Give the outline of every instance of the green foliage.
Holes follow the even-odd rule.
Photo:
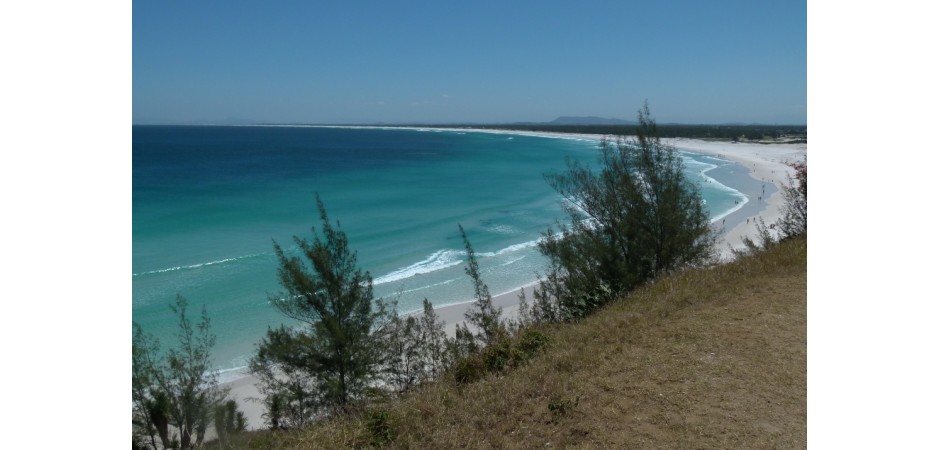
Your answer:
[[[383,363],[383,381],[398,392],[404,392],[419,384],[436,376],[447,366],[449,356],[446,350],[446,335],[443,322],[438,317],[429,301],[424,298],[423,305],[423,314],[419,316],[410,316],[403,318],[394,313],[386,326],[380,331],[385,348]]]
[[[466,274],[470,277],[474,287],[475,301],[472,306],[465,314],[467,322],[476,328],[477,332],[474,336],[477,341],[484,346],[492,344],[507,333],[507,326],[501,318],[502,308],[494,306],[487,286],[482,280],[474,250],[462,226],[458,225],[467,253],[467,265],[465,269]],[[462,336],[466,336],[469,329],[464,324]]]
[[[472,383],[483,378],[487,373],[485,361],[480,353],[472,353],[456,360],[453,371],[454,375],[454,380],[459,384],[465,384]]]
[[[534,324],[536,320],[533,309],[529,304],[527,298],[524,288],[521,288],[518,297],[518,311],[517,318],[509,324],[510,326],[510,330],[514,333]]]
[[[516,359],[520,361],[526,361],[536,354],[535,353],[550,343],[549,336],[540,331],[533,329],[527,329],[520,332],[516,337],[516,351],[517,355]]]
[[[614,142],[605,139],[600,145],[599,172],[576,162],[569,162],[566,173],[545,175],[549,184],[567,200],[565,207],[571,225],[559,225],[560,234],[549,228],[539,245],[540,251],[548,258],[549,268],[540,288],[535,295],[534,315],[541,321],[554,321],[580,318],[624,292],[630,291],[660,274],[682,267],[704,263],[711,258],[715,237],[697,187],[684,177],[682,161],[675,147],[660,142],[655,122],[649,115],[648,106],[639,111],[636,137],[632,139],[621,137]]]
[[[515,335],[506,334],[501,337],[491,344],[456,360],[453,371],[455,381],[459,384],[471,383],[481,379],[488,373],[496,373],[518,367],[528,361],[541,349],[549,343],[549,339],[547,335],[533,328],[519,329]]]
[[[275,429],[300,427],[312,423],[316,414],[325,403],[322,392],[317,389],[318,383],[312,366],[306,365],[312,350],[307,344],[313,339],[306,333],[282,327],[269,329],[259,346],[255,355],[249,363],[250,370],[259,380],[258,389],[264,396],[264,403],[267,410],[264,417],[270,428]]]
[[[553,422],[557,422],[561,418],[567,415],[577,407],[580,400],[580,396],[574,399],[564,398],[555,394],[549,401],[548,408],[553,418]]]
[[[179,330],[177,334],[178,346],[170,349],[164,354],[160,353],[159,342],[151,335],[145,334],[139,325],[135,323],[132,345],[132,391],[134,436],[138,445],[157,449],[157,436],[163,448],[180,448],[187,449],[201,446],[207,428],[212,420],[211,413],[227,394],[226,390],[219,388],[217,379],[211,368],[210,352],[216,337],[210,333],[210,321],[204,307],[199,323],[193,324],[186,315],[187,301],[181,296],[177,296],[175,305],[169,307],[178,318]]]
[[[784,196],[784,206],[781,211],[784,215],[777,223],[779,230],[782,239],[788,239],[803,234],[807,233],[807,162],[805,161],[789,164],[795,170],[796,178],[788,176],[788,181],[787,185],[782,187],[782,191]]]
[[[285,292],[270,298],[271,304],[284,315],[301,323],[301,328],[280,327],[268,330],[250,364],[250,369],[261,381],[261,390],[276,411],[269,410],[268,421],[271,426],[300,426],[312,421],[317,413],[345,408],[350,402],[361,397],[375,373],[380,356],[380,349],[372,332],[378,320],[386,315],[383,304],[373,309],[372,279],[368,272],[363,273],[356,265],[356,254],[350,250],[345,233],[331,224],[322,201],[317,195],[316,202],[322,224],[319,235],[315,227],[313,242],[295,236],[295,242],[303,257],[289,256],[275,241],[274,249],[279,261],[278,277]]]
[[[135,445],[141,448],[158,448],[156,439],[158,435],[165,446],[169,439],[168,422],[167,418],[169,406],[164,394],[154,387],[156,382],[152,373],[154,363],[153,358],[157,356],[159,351],[158,341],[151,335],[145,335],[140,325],[134,324],[134,331],[132,343],[132,399],[133,405],[132,414],[133,438]]]
[[[547,338],[542,334],[530,328],[535,321],[526,301],[524,290],[520,291],[520,318],[509,324],[501,318],[502,309],[494,306],[488,288],[482,280],[474,250],[462,226],[459,228],[467,250],[468,261],[465,271],[474,285],[476,301],[465,315],[466,322],[457,326],[455,338],[446,342],[452,362],[455,381],[459,384],[471,383],[484,377],[487,373],[498,372],[517,366],[526,361],[547,342]],[[475,335],[471,328],[479,331]]]
[[[384,447],[394,439],[394,430],[391,423],[391,414],[386,410],[372,411],[368,418],[368,427],[370,432],[371,438],[370,444],[374,447]]]
[[[498,372],[503,370],[508,367],[513,360],[514,354],[511,340],[507,338],[500,339],[483,349],[482,356],[485,369],[489,372]]]
[[[235,400],[230,400],[217,406],[214,411],[214,424],[219,442],[223,445],[231,435],[245,431],[247,427],[247,420],[243,413],[237,410],[237,405]]]

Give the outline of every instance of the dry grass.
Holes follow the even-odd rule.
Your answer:
[[[545,329],[552,344],[522,368],[461,387],[448,379],[425,386],[403,398],[369,406],[368,410],[338,418],[310,429],[291,432],[246,434],[239,445],[248,448],[336,448],[367,447],[378,443],[391,448],[801,448],[806,446],[806,239],[799,239],[731,264],[667,276],[575,325],[556,326]],[[384,419],[375,414],[376,410],[388,412]]]

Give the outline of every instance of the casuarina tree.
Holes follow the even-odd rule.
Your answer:
[[[206,430],[212,422],[212,413],[228,392],[219,387],[217,378],[211,367],[210,351],[216,341],[209,329],[210,321],[204,306],[199,321],[194,324],[187,315],[187,301],[178,294],[175,305],[169,307],[178,320],[177,346],[169,349],[166,353],[161,353],[159,343],[152,335],[145,334],[140,326],[135,323],[132,345],[132,383],[133,421],[135,432],[135,442],[138,446],[157,448],[157,436],[162,447],[187,449],[201,446]]]
[[[568,319],[582,316],[619,294],[632,289],[658,275],[684,266],[702,263],[711,257],[715,236],[697,186],[685,177],[682,159],[675,147],[661,141],[646,104],[639,112],[635,137],[621,137],[603,140],[599,148],[598,170],[570,160],[566,172],[546,174],[547,182],[564,197],[569,224],[559,224],[560,232],[550,228],[539,245],[540,251],[548,258],[549,267],[534,303],[536,315],[548,320]]]
[[[321,413],[343,408],[361,396],[376,372],[381,353],[372,329],[385,314],[383,308],[373,306],[372,277],[357,266],[356,253],[350,249],[346,234],[330,222],[324,205],[317,194],[316,202],[321,222],[320,230],[313,228],[314,239],[293,238],[299,254],[290,254],[275,241],[274,250],[279,262],[278,275],[283,292],[270,297],[270,303],[285,316],[298,322],[268,330],[250,364],[251,371],[261,380],[260,390],[267,398],[268,420],[272,427],[300,426],[313,420]]]

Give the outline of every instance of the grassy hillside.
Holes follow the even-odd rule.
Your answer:
[[[467,385],[458,385],[447,376],[400,399],[389,400],[305,430],[285,432],[259,432],[242,435],[237,448],[340,448],[379,445],[395,448],[767,448],[797,448],[806,447],[806,239],[796,239],[758,255],[723,266],[685,272],[660,279],[577,324],[547,327],[543,331],[551,337],[549,346],[522,368]]]

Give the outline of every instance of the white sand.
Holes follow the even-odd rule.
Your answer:
[[[223,387],[228,387],[230,392],[227,398],[231,399],[235,399],[238,404],[238,409],[243,412],[247,420],[247,430],[255,430],[265,428],[262,416],[266,411],[262,401],[262,396],[256,386],[258,379],[247,373],[247,368],[243,377],[222,384]],[[214,433],[214,428],[208,431]],[[209,433],[207,431],[207,441],[209,437]]]
[[[779,211],[783,204],[782,194],[779,188],[787,183],[787,175],[794,172],[785,164],[804,160],[806,155],[807,144],[758,144],[722,142],[712,142],[690,139],[663,139],[680,149],[718,157],[736,162],[748,169],[751,177],[756,180],[776,183],[778,190],[770,198],[760,201],[760,212],[752,217],[743,216],[738,223],[726,224],[726,231],[718,245],[724,259],[730,258],[730,248],[741,248],[744,235],[756,238],[756,229],[753,219],[747,224],[747,218],[754,219],[761,217],[768,225],[781,217]],[[250,430],[263,428],[264,406],[257,400],[261,397],[255,385],[256,380],[246,373],[246,377],[223,384],[231,389],[229,397],[238,400],[240,410],[244,412],[248,420]],[[455,128],[435,128],[430,130],[496,133],[572,139],[601,140],[604,136],[581,134]],[[445,330],[450,337],[454,335],[457,324],[463,322],[465,313],[473,303],[469,302],[439,307],[434,309],[446,325]],[[503,318],[514,318],[518,313],[518,288],[517,290],[492,297],[494,304],[503,308]],[[743,192],[751,202],[758,202],[758,193]],[[533,285],[525,287],[527,299],[531,306]],[[348,128],[401,128],[397,127],[367,127],[345,127]]]
[[[761,217],[768,226],[782,217],[780,211],[784,204],[782,189],[788,183],[787,176],[793,176],[794,170],[786,164],[801,161],[806,158],[807,144],[766,144],[719,142],[712,142],[689,139],[663,139],[681,149],[722,158],[733,161],[748,169],[753,179],[776,184],[778,190],[767,199],[760,200],[762,207],[758,214],[750,217],[750,224],[746,219],[734,224],[730,224],[731,229],[723,235],[719,247],[725,260],[730,258],[730,248],[742,248],[745,235],[756,239],[756,228],[754,220]],[[752,202],[758,202],[757,193],[744,192]]]
[[[228,398],[237,400],[240,410],[244,413],[248,422],[248,430],[254,430],[264,428],[264,421],[262,415],[266,412],[263,404],[259,401],[262,397],[256,386],[257,379],[246,372],[243,377],[222,384],[223,387],[227,387],[231,390]],[[443,306],[435,308],[435,312],[445,324],[445,331],[449,337],[453,337],[458,324],[464,322],[464,314],[474,302],[469,302]],[[519,304],[518,300],[519,289],[511,292],[493,296],[493,305],[503,308],[502,318],[511,319],[517,317]],[[531,306],[533,300],[532,291],[535,285],[525,286],[527,300]],[[210,429],[207,433],[207,440],[214,435],[214,430]]]

